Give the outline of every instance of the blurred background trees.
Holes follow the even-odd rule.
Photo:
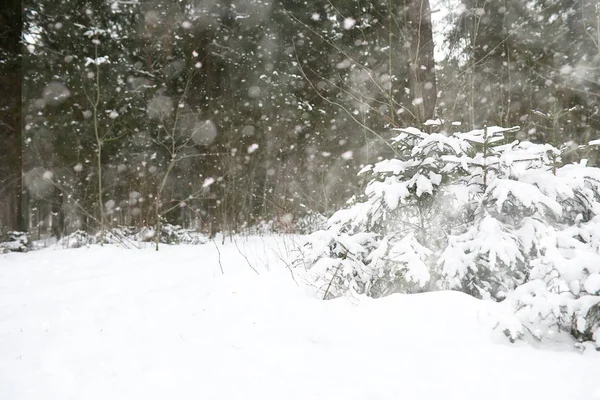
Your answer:
[[[60,236],[78,229],[96,231],[115,225],[149,226],[161,221],[209,231],[241,229],[269,221],[283,229],[308,211],[329,214],[361,189],[350,183],[359,168],[391,153],[387,143],[390,127],[419,126],[434,118],[443,118],[443,129],[451,129],[450,122],[460,122],[464,129],[490,124],[523,126],[528,139],[560,145],[570,141],[574,151],[594,137],[598,124],[600,12],[595,1],[550,1],[410,0],[322,1],[318,0],[182,1],[25,0],[15,12],[4,11],[2,37],[2,91],[22,95],[2,97],[2,150],[0,154],[0,227]]]

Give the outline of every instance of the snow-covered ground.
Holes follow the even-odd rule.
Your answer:
[[[419,399],[503,400],[600,399],[600,354],[591,351],[581,354],[566,348],[534,348],[524,343],[510,344],[489,329],[490,314],[495,306],[452,291],[417,295],[396,295],[375,301],[370,299],[321,301],[311,296],[312,291],[296,272],[297,285],[282,260],[293,246],[292,238],[251,238],[216,246],[212,243],[196,246],[163,246],[157,254],[152,249],[132,250],[111,246],[67,250],[55,248],[29,253],[0,255],[0,396],[1,400],[40,399],[128,399],[300,399],[307,400],[328,399]]]

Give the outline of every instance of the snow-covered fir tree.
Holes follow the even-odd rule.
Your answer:
[[[540,223],[537,232],[530,232],[531,243],[535,243],[537,250],[535,257],[530,261],[528,281],[511,293],[507,299],[515,309],[518,322],[516,329],[509,329],[505,331],[512,339],[526,335],[530,335],[536,339],[551,338],[561,331],[568,331],[579,340],[593,340],[600,349],[600,213],[600,169],[586,166],[584,161],[559,168],[546,179],[538,181],[541,190],[561,204],[562,216],[560,223],[553,226]]]
[[[466,230],[456,235],[450,235],[444,251],[438,262],[443,278],[440,287],[461,290],[478,297],[502,299],[507,290],[511,290],[526,280],[528,263],[534,247],[528,236],[539,228],[540,221],[547,221],[561,215],[561,207],[557,202],[543,194],[534,180],[522,181],[522,176],[533,170],[540,171],[548,162],[549,154],[554,154],[557,150],[548,145],[536,145],[529,142],[503,144],[506,140],[504,134],[509,130],[494,127],[457,135],[472,144],[471,151],[459,161],[468,165],[469,173],[463,182],[469,189],[469,201],[463,205],[469,210],[473,210],[472,218],[466,222]]]
[[[355,201],[346,209],[336,212],[329,221],[329,229],[314,233],[308,246],[311,250],[307,260],[324,297],[333,297],[349,293],[365,294],[376,297],[399,291],[410,292],[426,290],[431,283],[432,250],[439,247],[439,241],[444,239],[443,231],[461,223],[462,218],[456,214],[444,212],[444,208],[458,197],[451,184],[461,172],[462,165],[445,161],[445,156],[456,158],[464,153],[466,142],[456,137],[451,137],[440,134],[428,134],[414,128],[397,130],[399,134],[392,140],[397,156],[363,168],[359,174],[370,176],[362,201]]]
[[[444,289],[460,290],[476,297],[498,301],[505,300],[514,307],[516,320],[505,332],[513,339],[530,331],[537,339],[558,330],[569,331],[579,339],[600,341],[600,216],[600,169],[586,166],[586,162],[561,166],[561,150],[548,144],[539,144],[513,139],[516,128],[489,127],[464,133],[426,133],[415,128],[401,129],[393,140],[397,156],[365,167],[359,174],[368,176],[368,182],[363,197],[350,200],[348,207],[335,213],[328,222],[328,228],[311,234],[306,245],[308,250],[302,260],[323,298],[361,294],[378,297],[397,292],[406,293]]]

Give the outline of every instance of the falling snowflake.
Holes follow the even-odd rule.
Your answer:
[[[344,19],[343,24],[344,29],[348,30],[353,28],[355,26],[356,22],[356,20],[350,17]]]
[[[353,151],[349,150],[341,154],[342,159],[346,160],[347,161],[353,158]]]
[[[567,75],[572,73],[573,69],[573,67],[567,64],[564,64],[560,69],[560,74],[563,75]]]
[[[251,154],[255,152],[259,147],[259,145],[255,143],[251,145],[248,148],[248,154]]]
[[[211,177],[207,178],[206,178],[202,185],[202,188],[206,188],[213,184],[215,181],[215,179]]]

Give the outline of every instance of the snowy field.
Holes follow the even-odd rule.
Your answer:
[[[482,302],[453,291],[415,295],[396,295],[383,299],[320,301],[312,296],[313,289],[303,283],[300,271],[295,272],[296,284],[283,260],[293,247],[292,238],[252,238],[217,246],[213,243],[196,246],[163,246],[157,254],[151,249],[129,250],[113,246],[83,248],[70,250],[54,248],[29,253],[0,255],[0,400],[100,399],[104,400],[197,399],[296,399],[311,400],[386,399],[537,400],[600,399],[600,353],[592,352],[578,353],[565,346],[535,348],[525,343],[511,345],[490,329],[490,320],[498,305]]]

